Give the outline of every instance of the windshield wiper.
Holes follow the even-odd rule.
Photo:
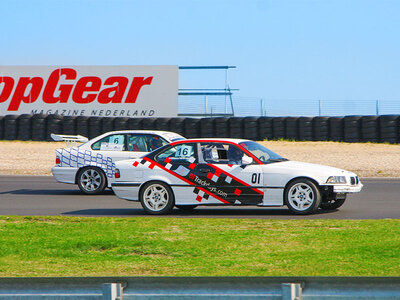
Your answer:
[[[289,161],[287,160],[289,159],[283,158],[279,158],[275,159],[268,159],[268,161],[275,162]]]

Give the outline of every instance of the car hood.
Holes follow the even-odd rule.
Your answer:
[[[282,162],[278,162],[265,165],[263,166],[268,169],[272,168],[276,170],[284,170],[290,172],[301,172],[305,174],[310,173],[321,176],[357,176],[354,173],[341,169],[329,166],[317,164],[301,162],[293,161],[284,161]]]

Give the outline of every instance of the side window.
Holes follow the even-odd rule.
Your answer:
[[[94,150],[111,151],[124,151],[125,149],[125,135],[123,134],[113,134],[115,135],[110,135],[101,139],[93,144],[92,144],[91,148]]]
[[[172,163],[174,162],[185,163],[192,163],[197,160],[196,157],[196,144],[180,144],[175,146],[174,146],[165,150],[165,151],[161,153],[157,156],[156,160],[161,162],[168,158],[169,158]]]
[[[201,150],[203,158],[206,163],[217,164],[227,164],[242,165],[245,160],[249,161],[247,156],[241,149],[236,146],[231,144],[215,143],[201,143]]]
[[[128,143],[128,151],[150,152],[159,148],[165,145],[169,143],[164,139],[156,135],[134,134],[130,134],[127,139]]]
[[[128,151],[144,152],[148,152],[145,136],[143,135],[128,134],[128,140],[127,138]]]
[[[146,136],[149,152],[152,151],[153,151],[167,144],[169,143],[164,139],[158,136],[154,135],[148,135]]]

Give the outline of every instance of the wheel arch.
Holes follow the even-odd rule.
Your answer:
[[[315,184],[317,188],[321,191],[320,186],[320,184],[316,180],[311,177],[305,176],[297,176],[299,177],[295,177],[291,179],[291,180],[286,183],[284,190],[284,192],[286,191],[288,186],[294,181],[300,179],[302,179],[309,180]]]
[[[161,179],[152,179],[142,183],[139,188],[138,193],[138,197],[140,201],[140,196],[143,189],[147,184],[152,183],[162,183],[166,185],[170,188],[173,195],[175,201],[175,195],[174,191],[171,186],[168,182]]]
[[[106,181],[106,189],[108,186],[108,179],[107,175],[102,168],[95,166],[87,165],[78,169],[75,176],[75,184],[79,183],[78,182],[78,177],[83,170],[86,169],[91,168],[99,170],[103,173]]]

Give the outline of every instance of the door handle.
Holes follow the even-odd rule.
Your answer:
[[[208,173],[209,171],[209,169],[201,168],[200,167],[199,172],[204,173]]]

